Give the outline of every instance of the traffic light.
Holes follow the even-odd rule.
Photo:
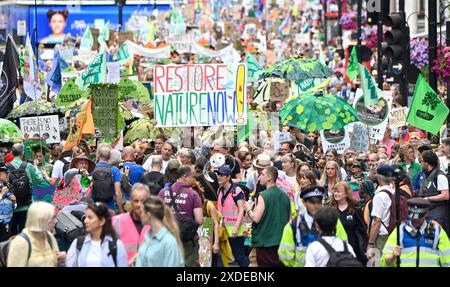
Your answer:
[[[385,42],[383,50],[383,55],[394,60],[405,60],[407,55],[409,52],[409,27],[407,27],[404,12],[397,12],[391,14],[383,19],[383,24],[392,28],[391,31],[387,31],[384,35]]]

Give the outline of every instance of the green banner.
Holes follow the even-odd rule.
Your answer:
[[[93,84],[89,86],[90,92],[93,102],[92,112],[95,126],[101,132],[100,136],[105,138],[105,142],[112,142],[116,137],[118,130],[118,86],[115,84]]]
[[[79,84],[78,82],[76,83],[80,86],[87,86],[88,84],[95,83],[104,83],[106,80],[107,73],[106,66],[106,53],[104,50],[103,52],[98,54],[91,63],[82,74],[80,77]]]
[[[71,78],[65,83],[61,89],[61,91],[57,94],[56,101],[56,106],[61,107],[65,107],[71,104],[79,99],[83,97],[87,97],[86,93],[81,90],[75,83],[75,78]]]
[[[419,75],[414,92],[412,104],[409,110],[406,122],[420,129],[425,130],[433,134],[438,135],[441,127],[447,117],[449,110],[447,106],[442,101],[420,74]]]

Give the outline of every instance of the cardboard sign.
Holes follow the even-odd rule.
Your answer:
[[[184,17],[186,23],[194,23],[195,19],[195,12],[192,6],[193,5],[184,5],[182,9]]]
[[[133,32],[129,31],[125,32],[119,32],[118,39],[119,43],[119,47],[121,45],[127,40],[133,41],[134,40],[133,37]]]
[[[270,100],[275,102],[284,101],[289,95],[289,83],[283,81],[283,82],[276,81],[272,80],[270,86]]]
[[[17,21],[17,36],[22,36],[22,37],[26,36],[27,32],[26,34],[26,21],[24,20],[21,20]]]
[[[179,65],[154,65],[154,93],[155,101],[154,105],[155,113],[154,118],[157,123],[157,127],[167,127],[231,125],[245,125],[247,120],[246,73],[246,64],[201,64]]]
[[[91,96],[93,101],[92,107],[92,111],[95,127],[102,133],[99,136],[107,137],[109,140],[114,139],[117,132],[118,126],[118,86],[111,84],[103,84],[99,85],[95,84],[91,84],[90,87]]]
[[[107,77],[106,82],[109,83],[115,84],[119,83],[120,79],[120,63],[116,62],[107,62]]]
[[[211,267],[212,263],[212,250],[213,240],[214,228],[214,224],[212,218],[206,217],[202,226],[200,226],[198,230],[199,236],[199,261],[200,267]]]
[[[332,130],[324,130],[320,131],[320,133],[322,144],[323,150],[326,151],[330,149],[331,148],[333,148],[337,150],[338,154],[343,154],[345,150],[349,148],[350,146],[350,139],[348,129],[346,125],[345,127],[341,129],[336,131]]]
[[[229,35],[229,34],[233,34],[234,33],[234,29],[235,25],[234,22],[226,22],[224,26],[224,34]]]
[[[402,127],[406,125],[406,120],[408,112],[408,107],[403,107],[399,108],[396,108],[391,110],[389,114],[389,122],[390,128],[395,128]]]
[[[377,140],[382,140],[385,132],[392,103],[392,97],[385,94],[383,98],[378,99],[378,103],[374,105],[369,109],[365,107],[364,102],[364,98],[363,93],[361,89],[357,89],[355,94],[354,107],[356,112],[361,120],[361,122],[369,127],[369,138]]]
[[[57,115],[51,115],[47,116],[40,116],[20,118],[20,126],[23,138],[23,139],[36,138],[44,138],[47,144],[58,143],[60,142],[60,138],[59,119]]]
[[[358,152],[367,152],[369,148],[369,133],[368,128],[366,125],[359,123],[354,123],[353,126],[353,130],[350,143],[350,148],[355,151]]]

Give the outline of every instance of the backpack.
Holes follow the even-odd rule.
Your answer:
[[[9,250],[9,246],[11,242],[14,237],[12,237],[8,240],[0,243],[0,267],[7,267],[7,261]],[[32,246],[31,241],[29,237],[26,233],[22,232],[17,235],[22,237],[27,241],[28,247],[28,254],[27,261],[29,260],[31,256]],[[48,232],[46,233],[47,241],[53,251],[53,249],[52,240]]]
[[[9,172],[9,181],[12,187],[13,194],[16,198],[17,206],[24,206],[28,205],[32,203],[32,191],[30,183],[28,176],[26,172],[26,168],[28,164],[27,162],[22,162],[19,168],[15,169],[11,162],[6,165]]]
[[[160,191],[163,187],[159,184],[162,180],[164,176],[164,174],[160,173],[149,173],[141,177],[141,183],[142,183],[148,186],[152,195],[158,195]],[[152,178],[149,177],[151,176]]]
[[[329,255],[329,259],[327,263],[326,267],[363,267],[363,265],[350,253],[348,249],[347,242],[343,241],[342,241],[344,245],[344,251],[338,252],[334,250],[332,246],[327,243],[323,238],[321,238],[317,240],[327,251]]]
[[[180,235],[182,242],[188,242],[193,241],[195,237],[197,234],[198,227],[200,226],[194,219],[184,216],[181,215],[178,210],[175,200],[178,196],[174,197],[174,192],[173,192],[171,187],[170,186],[169,191],[171,198],[170,206],[174,209],[175,216],[178,223],[179,228],[180,232]]]
[[[55,227],[56,233],[59,236],[69,244],[75,239],[84,234],[84,226],[82,221],[70,212],[66,211],[60,211],[57,216],[57,222]]]
[[[381,220],[381,223],[387,230],[389,234],[395,229],[397,225],[396,218],[396,209],[395,194],[392,193],[387,190],[382,190],[379,192],[383,192],[389,195],[391,202],[390,211],[389,224],[387,227]],[[399,223],[403,221],[408,219],[408,207],[407,200],[404,196],[400,195],[400,221]],[[369,205],[370,213],[369,212],[369,217],[371,217],[371,213],[372,205],[372,201]],[[369,233],[370,231],[371,226],[371,222],[370,220],[369,227]]]
[[[63,176],[70,168],[71,162],[66,160],[65,158],[61,158],[60,161],[64,164],[63,167]]]
[[[111,255],[113,259],[114,263],[114,266],[117,267],[117,240],[115,239],[111,240],[113,241],[109,241],[109,247],[110,253],[109,251],[108,256]],[[83,235],[76,238],[77,242],[76,240],[77,259],[85,240],[85,235]]]
[[[105,203],[111,202],[114,198],[115,190],[114,186],[113,175],[111,165],[108,165],[104,167],[96,167],[92,174],[93,179],[92,194],[94,201],[99,201]]]

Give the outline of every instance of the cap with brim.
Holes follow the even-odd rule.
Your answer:
[[[314,186],[305,189],[301,191],[300,196],[303,200],[315,200],[313,199],[319,200],[323,199],[325,192],[324,188],[319,186]]]
[[[418,219],[424,217],[428,211],[431,205],[431,203],[427,200],[423,198],[418,197],[416,198],[412,198],[407,200],[408,208],[408,212],[410,219]]]
[[[273,162],[271,160],[269,155],[262,153],[264,154],[259,154],[255,160],[253,161],[253,165],[257,168],[265,168],[271,166],[273,166]]]
[[[173,159],[169,161],[167,165],[167,169],[170,170],[177,170],[181,166],[180,162],[177,159]]]
[[[76,168],[77,165],[79,161],[84,160],[88,161],[88,171],[89,173],[93,171],[95,168],[95,163],[89,158],[85,155],[83,154],[71,160],[70,168]]]
[[[229,167],[225,165],[225,166],[220,167],[216,172],[218,174],[220,174],[228,176],[232,175],[232,171]]]

